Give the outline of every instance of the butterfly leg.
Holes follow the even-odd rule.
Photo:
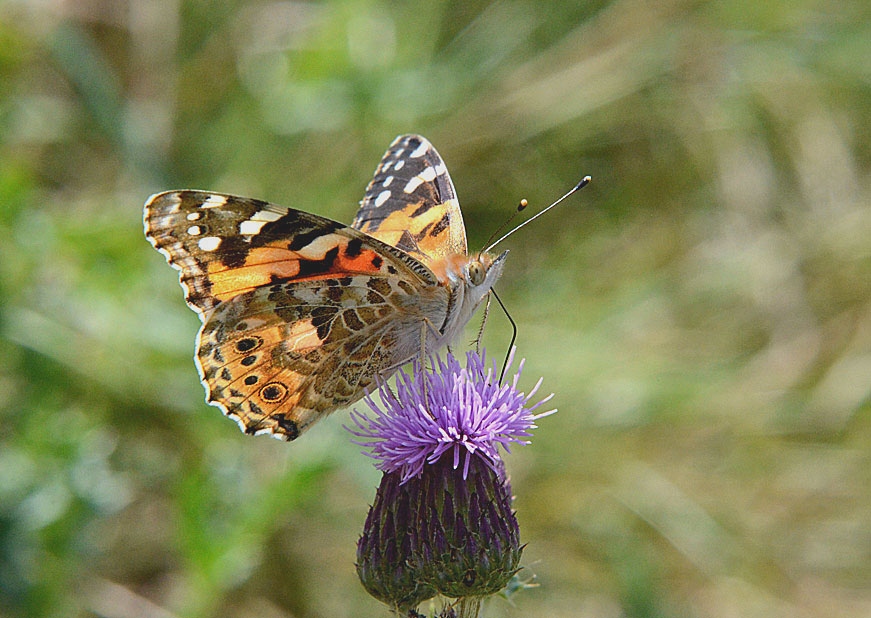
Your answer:
[[[433,416],[429,408],[428,385],[426,375],[428,370],[427,363],[428,354],[427,353],[427,339],[428,331],[432,333],[435,338],[439,335],[438,331],[433,324],[428,318],[425,318],[421,324],[420,355],[420,361],[422,381],[423,398],[426,403],[426,408],[428,413]]]
[[[488,291],[486,298],[486,302],[482,321],[476,338],[474,342],[476,353],[480,358],[481,350],[481,344],[485,327],[488,319],[492,297],[492,296]],[[480,377],[483,382],[484,379],[484,375],[480,372]]]
[[[481,343],[483,336],[484,330],[488,319],[490,308],[492,298],[489,292],[487,294],[485,307],[482,322],[477,335],[475,342],[476,353],[480,356]]]
[[[428,413],[432,416],[432,414],[429,410],[429,404],[427,380],[426,374],[427,372],[426,340],[427,332],[427,318],[421,323],[420,348],[420,359],[421,373],[423,394],[423,398]]]
[[[391,386],[385,381],[384,386],[388,392],[390,397],[391,397],[394,402],[398,401],[398,399]]]

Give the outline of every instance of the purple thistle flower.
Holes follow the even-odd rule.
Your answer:
[[[496,370],[495,362],[488,367],[482,355],[469,351],[465,368],[449,353],[446,360],[437,357],[435,371],[423,373],[419,364],[415,364],[413,376],[399,371],[396,396],[385,383],[379,384],[380,406],[368,394],[364,400],[376,415],[372,419],[354,410],[351,416],[356,427],[347,429],[360,439],[354,443],[371,449],[369,455],[377,460],[376,466],[386,472],[400,472],[402,484],[421,474],[425,465],[437,462],[444,453],[452,452],[454,469],[458,468],[464,453],[463,479],[467,477],[472,456],[478,456],[495,472],[501,465],[498,449],[499,444],[508,452],[511,443],[527,444],[536,420],[554,413],[556,409],[536,414],[532,413],[552,398],[553,394],[529,405],[542,383],[540,378],[528,395],[516,389],[524,363],[522,359],[511,380],[501,385],[495,380]],[[515,349],[511,350],[508,363],[509,369],[513,361]],[[426,379],[426,401],[422,384]]]
[[[512,443],[527,444],[536,420],[556,411],[534,412],[553,396],[532,402],[541,384],[540,379],[528,395],[516,389],[524,361],[506,385],[497,384],[495,363],[488,367],[481,355],[469,352],[465,368],[449,353],[446,360],[436,359],[432,373],[416,365],[412,376],[400,371],[395,395],[384,383],[379,386],[381,405],[367,395],[366,402],[375,414],[371,419],[355,411],[352,415],[356,443],[369,448],[383,475],[357,548],[357,573],[366,590],[404,616],[419,616],[413,607],[436,593],[458,600],[461,616],[476,616],[483,598],[501,590],[517,572],[522,552],[518,524],[513,510],[511,489],[498,448],[508,449]],[[515,356],[512,348],[508,367]]]

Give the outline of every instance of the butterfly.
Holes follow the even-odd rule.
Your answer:
[[[203,321],[196,340],[195,362],[209,403],[218,407],[248,434],[266,434],[292,441],[317,420],[360,399],[376,380],[386,380],[404,363],[427,356],[456,338],[502,273],[507,252],[468,254],[465,229],[455,190],[443,160],[429,141],[419,135],[402,135],[393,141],[379,164],[350,226],[310,213],[244,197],[193,190],[167,191],[150,197],[144,206],[144,229],[146,237],[178,272],[187,303]]]

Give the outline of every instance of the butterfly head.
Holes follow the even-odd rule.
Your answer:
[[[497,256],[484,252],[471,256],[463,268],[463,277],[466,288],[466,295],[476,307],[501,276],[508,251],[508,249]]]

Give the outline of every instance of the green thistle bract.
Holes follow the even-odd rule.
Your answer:
[[[418,577],[443,595],[453,598],[487,596],[501,590],[518,570],[522,549],[519,542],[519,529],[511,504],[510,484],[501,471],[495,471],[480,458],[472,458],[465,480],[461,470],[453,468],[449,457],[442,457],[438,462],[427,467],[419,479],[415,525],[412,529],[411,559]]]
[[[370,594],[403,615],[423,601],[436,595],[436,590],[420,581],[418,574],[409,566],[411,544],[410,527],[413,521],[414,500],[417,494],[418,479],[400,486],[401,480],[399,473],[385,473],[376,492],[375,502],[370,509],[357,548],[357,572],[361,582]]]

